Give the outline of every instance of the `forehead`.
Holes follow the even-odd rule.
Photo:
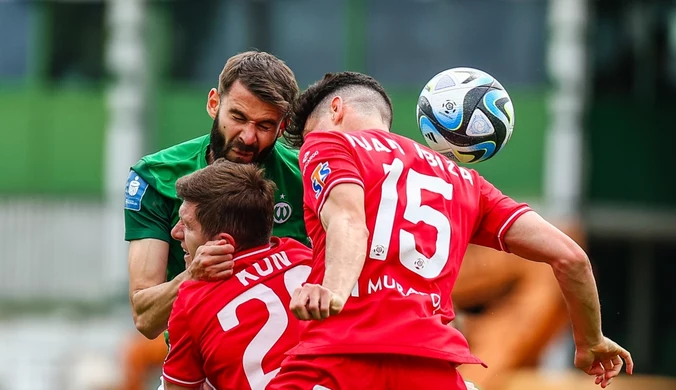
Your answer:
[[[260,99],[250,91],[238,80],[233,83],[227,94],[223,97],[225,101],[228,110],[236,110],[248,116],[250,120],[271,120],[278,121],[282,119],[283,114],[277,107]]]
[[[181,205],[179,209],[178,214],[181,220],[185,223],[195,223],[195,218],[196,204],[188,201],[184,201]]]

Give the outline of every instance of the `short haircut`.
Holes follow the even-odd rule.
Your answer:
[[[235,55],[228,59],[219,77],[218,92],[220,96],[227,94],[233,84],[237,81],[241,83],[252,93],[263,101],[276,107],[284,114],[284,118],[287,119],[299,94],[299,88],[293,72],[283,61],[271,54],[258,51],[248,51]]]
[[[205,235],[212,237],[222,232],[232,235],[236,242],[238,250],[246,249],[265,244],[269,241],[272,231],[276,184],[265,177],[264,170],[253,164],[240,164],[220,159],[206,167],[179,179],[176,183],[177,194],[179,198],[196,204],[196,219]]]
[[[366,114],[374,115],[379,114],[385,123],[391,126],[392,118],[392,106],[391,101],[385,90],[373,77],[357,72],[339,72],[337,73],[327,73],[323,78],[312,85],[300,95],[294,108],[292,125],[287,129],[285,137],[292,146],[300,147],[303,142],[303,135],[306,122],[318,109],[327,106],[335,95],[339,95],[348,102],[352,103]]]

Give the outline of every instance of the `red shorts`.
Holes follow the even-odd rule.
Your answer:
[[[400,355],[362,354],[349,355],[289,356],[282,363],[280,371],[265,389],[270,390],[354,390],[365,389],[374,390],[383,389],[392,390],[431,389],[464,390],[468,389],[453,363],[441,360]]]

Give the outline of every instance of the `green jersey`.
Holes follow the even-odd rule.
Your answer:
[[[178,210],[182,202],[176,195],[175,184],[178,179],[206,166],[209,143],[209,135],[205,135],[144,157],[132,167],[126,185],[125,216],[125,240],[129,241],[150,238],[162,240],[170,244],[167,273],[167,280],[171,280],[185,269],[184,252],[179,242],[170,237],[171,228],[178,222]],[[298,161],[298,152],[277,141],[273,149],[261,165],[265,170],[266,176],[277,184],[273,232],[275,236],[292,238],[309,245],[303,219],[303,202],[301,178]]]

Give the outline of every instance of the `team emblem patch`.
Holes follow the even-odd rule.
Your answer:
[[[125,209],[136,211],[141,211],[141,201],[147,189],[148,185],[135,171],[131,170],[127,182],[125,192]]]
[[[324,188],[326,184],[326,180],[331,172],[328,162],[324,162],[317,165],[311,176],[312,188],[315,194],[315,198],[319,198],[320,195]]]
[[[280,202],[276,203],[274,207],[273,217],[275,224],[281,224],[287,221],[290,217],[292,213],[292,208],[290,204],[281,200]]]

